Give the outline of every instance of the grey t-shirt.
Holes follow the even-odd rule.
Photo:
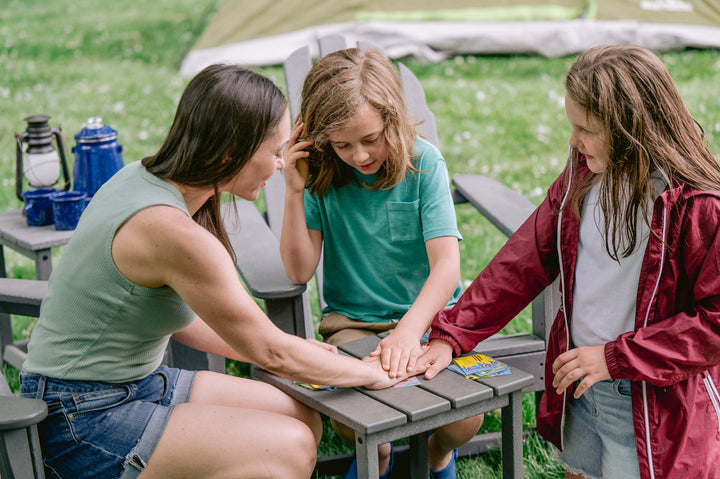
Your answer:
[[[649,228],[643,218],[638,218],[636,247],[628,257],[620,257],[618,262],[611,258],[605,248],[604,231],[604,215],[598,204],[600,182],[597,182],[586,195],[581,212],[578,247],[573,296],[573,319],[571,325],[571,336],[575,346],[592,346],[604,344],[614,340],[623,333],[634,330],[637,292],[640,273],[649,235]],[[658,174],[653,176],[653,187],[656,197],[664,188],[665,184]]]

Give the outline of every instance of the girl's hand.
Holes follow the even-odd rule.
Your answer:
[[[313,142],[308,140],[302,141],[297,141],[302,131],[305,124],[298,122],[294,126],[290,136],[288,144],[283,154],[285,166],[283,170],[285,179],[286,188],[295,192],[302,192],[305,187],[308,170],[308,163],[309,152],[305,150],[312,146]]]
[[[425,350],[420,345],[418,338],[396,329],[389,335],[382,340],[374,351],[370,353],[371,357],[379,356],[382,367],[387,372],[391,378],[395,378],[400,377],[415,369],[416,362]]]
[[[576,389],[573,396],[577,399],[589,388],[594,384],[600,381],[611,379],[604,352],[605,346],[600,344],[599,346],[583,347],[576,348],[559,355],[553,363],[552,369],[555,376],[552,384],[556,389],[557,394],[561,394],[573,383],[582,378],[582,380]]]
[[[454,352],[453,348],[448,342],[438,339],[433,339],[427,348],[424,348],[424,354],[418,360],[415,369],[415,374],[425,371],[425,379],[430,380],[447,367],[452,361]]]

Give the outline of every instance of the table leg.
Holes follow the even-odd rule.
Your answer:
[[[377,440],[372,436],[369,437],[361,434],[356,431],[355,435],[355,439],[358,479],[379,479],[378,465]]]
[[[36,253],[35,261],[36,277],[37,280],[45,280],[49,279],[50,274],[52,270],[52,257],[51,248],[46,248],[48,249],[38,250]]]
[[[428,446],[427,442],[428,436],[426,431],[410,437],[410,477],[413,479],[429,479],[428,454]]]
[[[522,394],[520,390],[509,394],[509,401],[508,405],[502,408],[502,447],[503,479],[518,479],[523,477],[523,454],[522,431]]]
[[[5,360],[4,355],[5,351],[5,347],[14,343],[14,339],[12,329],[11,314],[0,314],[0,370],[5,364]]]
[[[5,278],[7,277],[6,267],[5,263],[4,252],[4,246],[0,244],[0,277]]]
[[[9,344],[13,344],[14,339],[12,329],[11,315],[7,314],[0,314],[0,368],[4,367],[5,363],[4,356],[5,346]],[[4,254],[4,246],[0,245],[0,278],[6,278],[6,270]]]

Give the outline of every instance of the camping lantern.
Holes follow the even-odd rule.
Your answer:
[[[36,188],[51,187],[57,183],[61,166],[65,183],[63,190],[68,190],[70,186],[68,170],[64,152],[61,130],[50,126],[48,122],[50,116],[40,115],[32,115],[23,120],[28,123],[25,131],[16,135],[16,195],[22,202],[23,178],[26,178],[30,186]],[[53,147],[52,139],[55,135],[57,149]],[[26,149],[22,151],[25,143]]]

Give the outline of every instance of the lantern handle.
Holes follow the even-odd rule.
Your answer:
[[[50,129],[52,133],[55,137],[58,144],[58,149],[60,158],[64,181],[65,183],[62,189],[64,191],[68,191],[70,188],[70,182],[67,163],[66,160],[63,142],[61,132],[62,134],[61,128],[56,128],[54,127]]]
[[[15,134],[16,140],[16,195],[19,200],[24,201],[22,194],[23,170],[23,161],[22,142],[26,139],[28,135],[27,131],[21,132],[23,133]]]

